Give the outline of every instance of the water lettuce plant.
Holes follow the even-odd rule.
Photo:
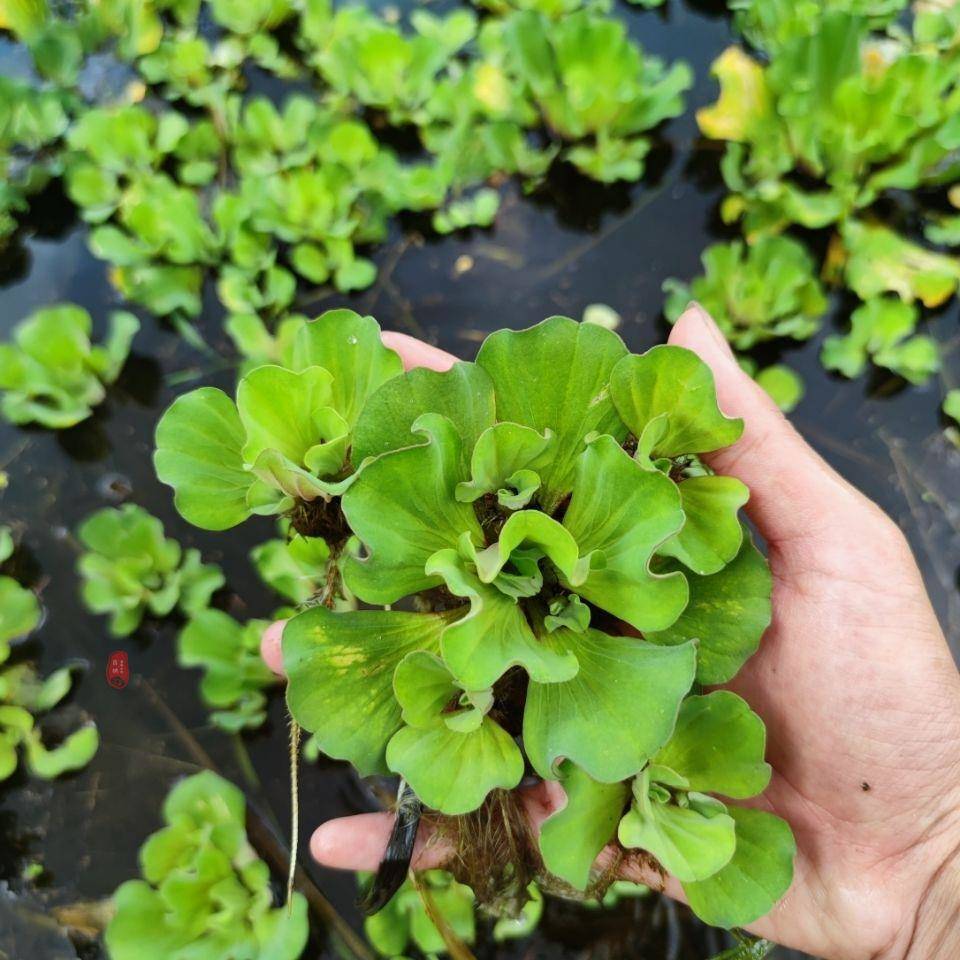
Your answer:
[[[106,395],[105,387],[117,380],[128,354],[131,342],[139,327],[137,319],[130,313],[117,311],[110,315],[108,332],[102,345],[91,343],[92,320],[87,310],[72,304],[62,304],[37,310],[14,328],[12,342],[0,344],[0,409],[7,420],[15,424],[38,423],[51,429],[63,429],[74,425],[87,418]]]
[[[55,12],[44,4],[9,25],[33,53],[41,74],[63,87],[43,90],[13,80],[0,88],[0,166],[8,176],[0,200],[0,237],[13,231],[29,194],[62,175],[67,194],[90,224],[89,247],[111,266],[110,279],[122,295],[161,316],[192,317],[201,313],[203,282],[210,275],[227,311],[276,318],[292,307],[299,283],[348,291],[370,286],[377,273],[367,249],[386,238],[393,216],[429,210],[438,233],[492,225],[499,207],[498,182],[515,174],[534,187],[559,156],[601,182],[639,179],[654,127],[679,113],[691,77],[685,64],[668,67],[647,56],[601,5],[572,4],[567,19],[556,19],[550,4],[528,4],[479,19],[471,8],[440,15],[416,9],[403,20],[361,6],[278,2],[137,3],[115,0]],[[130,64],[137,81],[109,105],[85,103],[74,82],[88,54],[106,49]],[[316,95],[291,93],[279,103],[243,94],[251,64],[285,81],[316,82]],[[390,145],[396,133],[414,132],[422,148],[419,156],[404,155]]]
[[[266,691],[276,685],[277,679],[265,664],[260,654],[260,640],[268,622],[263,620],[251,620],[242,625],[221,610],[207,608],[195,612],[180,633],[177,642],[177,662],[182,667],[201,667],[205,671],[199,688],[203,702],[212,709],[210,719],[213,724],[229,732],[259,727],[265,719]]]
[[[597,895],[593,860],[607,843],[642,849],[685,882],[701,916],[723,926],[742,925],[767,911],[791,882],[793,839],[785,823],[724,804],[712,794],[744,799],[763,791],[767,778],[762,721],[735,695],[698,698],[694,685],[728,682],[756,649],[770,616],[770,571],[737,516],[749,493],[740,481],[713,474],[700,455],[734,443],[743,425],[719,412],[711,372],[693,353],[669,345],[631,356],[616,333],[556,316],[528,330],[494,332],[483,344],[474,363],[459,363],[444,374],[422,369],[389,378],[367,396],[351,432],[352,481],[332,501],[352,536],[341,563],[345,588],[373,609],[336,612],[316,605],[290,620],[283,635],[288,707],[325,753],[351,762],[361,774],[397,773],[424,805],[463,827],[477,810],[492,812],[511,802],[525,771],[565,784],[569,804],[546,825],[537,852],[518,844],[476,891],[483,902],[511,893],[517,906],[532,876]],[[689,842],[676,834],[689,824]]]
[[[450,936],[467,945],[473,944],[477,936],[477,914],[474,894],[470,887],[460,883],[448,871],[436,869],[417,874],[416,883],[408,878],[384,908],[364,921],[364,933],[377,952],[384,957],[399,958],[407,955],[411,944],[427,956],[448,954]],[[501,917],[493,924],[492,937],[498,943],[527,936],[537,927],[543,910],[543,897],[536,885],[531,883],[528,892],[530,897],[518,918]],[[431,916],[439,918],[448,930],[446,939]],[[373,881],[371,875],[360,875],[362,887]]]
[[[56,706],[70,692],[74,667],[68,666],[56,670],[46,678],[41,678],[29,662],[11,662],[11,642],[30,634],[41,621],[41,609],[35,594],[9,576],[0,576],[0,782],[10,777],[17,769],[20,750],[32,775],[47,779],[84,767],[95,754],[99,744],[99,737],[95,723],[86,722],[51,748],[46,745],[36,717]],[[7,561],[15,551],[11,528],[4,526],[0,528],[0,563]]]
[[[503,49],[502,59],[508,83],[518,83],[543,117],[546,127],[568,144],[559,155],[591,178],[604,182],[640,179],[644,168],[644,159],[652,144],[648,133],[662,121],[682,113],[684,93],[692,84],[692,73],[685,63],[676,63],[668,69],[659,59],[645,55],[628,37],[624,23],[584,8],[554,21],[529,8],[512,14],[490,30]]]
[[[704,255],[705,276],[692,283],[713,306],[736,347],[747,350],[755,340],[738,329],[744,318],[733,313],[723,290],[750,292],[746,279],[753,264],[770,266],[761,296],[748,296],[750,325],[764,337],[806,337],[815,330],[826,305],[817,289],[816,266],[796,228],[823,232],[824,257],[819,271],[830,284],[853,291],[865,304],[854,311],[849,333],[829,339],[823,350],[824,365],[846,376],[857,376],[872,362],[918,384],[938,370],[935,346],[929,338],[914,334],[921,316],[912,303],[935,309],[957,292],[960,259],[930,245],[956,246],[955,218],[943,213],[944,201],[956,196],[960,64],[952,50],[956,15],[951,5],[917,5],[909,25],[897,21],[904,0],[876,3],[846,0],[800,3],[733,0],[737,23],[758,54],[738,45],[729,47],[712,66],[721,88],[716,103],[697,112],[701,132],[726,144],[720,169],[729,192],[720,206],[724,221],[741,225],[746,244],[714,245]],[[906,233],[900,207],[907,196],[925,224],[925,244]],[[675,317],[687,288],[670,281],[667,314]],[[896,296],[904,303],[896,307],[879,298]],[[724,281],[720,268],[724,266],[736,280]]]
[[[77,570],[82,580],[82,599],[91,612],[110,615],[109,629],[113,636],[125,636],[133,632],[146,614],[159,617],[167,616],[176,608],[186,616],[194,615],[207,608],[212,595],[224,582],[223,574],[217,565],[203,563],[198,550],[192,548],[184,551],[176,541],[165,537],[162,523],[142,508],[132,503],[118,508],[104,508],[89,516],[78,529],[77,536],[85,551],[77,560]]]
[[[0,250],[18,227],[17,216],[29,209],[29,197],[43,189],[52,178],[61,174],[62,162],[54,147],[68,127],[67,97],[58,90],[39,89],[22,80],[0,75],[0,205]]]
[[[253,515],[292,513],[294,529],[315,534],[316,525],[334,541],[341,525],[335,514],[325,517],[327,505],[349,487],[364,456],[357,456],[352,434],[366,399],[379,386],[402,371],[400,358],[381,344],[379,327],[374,319],[346,310],[333,310],[299,327],[294,336],[289,367],[266,363],[251,370],[239,382],[235,402],[220,390],[204,387],[177,398],[157,426],[155,462],[158,477],[175,489],[177,509],[188,521],[204,529],[224,530]]]
[[[326,541],[320,537],[303,536],[291,530],[289,521],[283,520],[278,524],[280,537],[263,542],[251,550],[250,559],[264,583],[294,606],[306,603],[322,592],[327,575],[331,550]]]
[[[828,302],[817,275],[815,261],[802,244],[786,236],[770,236],[748,246],[741,241],[714,244],[702,253],[704,274],[687,284],[671,278],[664,282],[663,288],[667,296],[663,312],[671,323],[676,321],[691,299],[696,299],[712,316],[733,347],[738,350],[747,350],[759,343],[782,336],[804,341],[818,332]]]
[[[429,898],[431,910],[442,918],[443,922],[458,940],[471,945],[475,939],[476,927],[473,892],[469,887],[456,881],[451,874],[442,870],[430,870],[419,874],[416,887],[409,879],[383,909],[364,921],[364,934],[380,955],[391,958],[405,955],[411,943],[426,956],[446,953],[446,941],[429,914],[423,899]]]
[[[104,934],[110,960],[170,960],[176,958],[232,957],[253,960],[296,960],[304,950],[308,936],[307,904],[301,893],[294,893],[290,907],[273,906],[270,871],[247,840],[244,795],[232,784],[208,770],[180,781],[168,794],[163,805],[164,826],[148,838],[139,851],[141,878],[123,883],[113,895],[115,912]]]

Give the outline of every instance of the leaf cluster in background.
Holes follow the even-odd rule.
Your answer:
[[[26,662],[11,662],[11,641],[18,640],[33,631],[41,620],[41,609],[36,596],[11,577],[0,575],[0,782],[11,776],[17,768],[21,749],[30,773],[48,780],[65,772],[80,769],[90,761],[100,744],[96,725],[88,722],[66,736],[55,746],[47,747],[35,717],[52,709],[70,692],[73,668],[68,666],[58,669],[44,679],[40,677],[32,665]],[[14,553],[14,541],[9,527],[0,527],[0,563],[5,563]]]
[[[692,74],[684,63],[669,67],[646,55],[602,4],[566,4],[563,18],[551,2],[489,8],[481,19],[469,8],[441,16],[419,9],[402,25],[358,5],[334,9],[329,0],[251,2],[112,2],[78,5],[67,20],[38,3],[6,24],[30,50],[49,90],[11,82],[0,90],[0,162],[9,167],[5,195],[0,196],[0,233],[11,233],[26,196],[62,172],[68,194],[92,227],[89,247],[112,266],[110,277],[121,294],[158,315],[198,316],[204,279],[212,273],[220,299],[230,313],[271,319],[283,315],[294,301],[298,285],[331,284],[342,292],[370,286],[376,266],[360,252],[385,238],[392,218],[402,211],[433,211],[433,228],[441,233],[493,223],[500,195],[489,183],[517,174],[532,188],[559,157],[602,182],[640,179],[653,128],[681,112]],[[132,64],[139,78],[115,103],[93,106],[62,90],[74,85],[88,53],[106,49]],[[250,64],[299,84],[314,84],[316,93],[292,93],[276,106],[264,97],[245,97],[244,69]],[[415,129],[422,148],[419,158],[401,159],[373,130]]]
[[[766,784],[763,723],[733,694],[692,697],[693,685],[726,683],[756,649],[770,616],[770,573],[737,516],[748,492],[738,480],[713,475],[699,455],[734,443],[743,425],[720,414],[710,371],[693,353],[667,345],[634,357],[606,327],[556,317],[521,332],[499,331],[485,341],[475,363],[459,363],[444,374],[424,369],[402,373],[398,357],[382,346],[374,319],[333,310],[314,321],[298,321],[283,349],[262,345],[271,362],[248,369],[233,399],[205,387],[177,399],[158,425],[156,465],[186,519],[207,529],[227,529],[254,513],[283,514],[304,541],[295,559],[281,541],[256,557],[293,600],[304,558],[323,571],[322,597],[288,623],[283,642],[289,708],[321,752],[352,763],[362,775],[398,773],[427,807],[453,817],[479,809],[493,791],[516,788],[528,763],[543,779],[563,781],[569,804],[542,832],[540,852],[551,875],[594,897],[593,859],[609,841],[645,850],[683,879],[701,917],[723,926],[737,926],[765,913],[789,883],[794,842],[786,824],[717,799],[754,797]],[[229,623],[215,631],[239,652],[242,627]],[[234,683],[225,702],[240,703],[245,689]],[[626,621],[643,639],[621,636],[619,622]],[[694,756],[693,743],[705,744],[710,757]],[[394,606],[415,597],[413,611]],[[570,371],[562,384],[550,371]]]
[[[200,960],[228,957],[256,960],[297,960],[308,939],[307,903],[301,893],[294,893],[290,907],[274,907],[269,868],[250,845],[246,833],[244,796],[235,786],[208,770],[180,781],[167,796],[163,808],[164,826],[146,840],[140,851],[141,878],[123,883],[114,894],[115,914],[106,931],[105,940],[111,960],[168,960],[178,957]]]
[[[771,338],[807,339],[819,330],[827,305],[818,275],[833,288],[848,290],[864,303],[853,311],[849,333],[827,337],[820,353],[825,367],[848,377],[859,376],[872,362],[914,383],[925,383],[940,367],[938,346],[928,335],[916,332],[924,309],[936,309],[955,294],[960,277],[960,261],[950,248],[960,244],[960,214],[943,212],[957,206],[960,175],[960,56],[955,40],[960,23],[960,8],[953,4],[919,5],[907,25],[902,16],[905,0],[809,0],[805,2],[731,0],[736,22],[752,49],[731,45],[712,66],[721,88],[717,102],[697,113],[702,133],[727,144],[721,166],[728,193],[720,208],[724,221],[741,227],[744,241],[715,244],[703,253],[704,275],[688,285],[668,280],[667,317],[675,319],[689,294],[701,299],[739,350]],[[922,236],[907,229],[908,220],[922,224]],[[813,251],[826,250],[821,262]]]
[[[13,329],[13,342],[0,344],[0,409],[6,419],[15,424],[37,423],[49,428],[60,429],[72,426],[88,417],[106,395],[105,387],[116,380],[128,355],[131,342],[139,328],[139,321],[130,313],[118,311],[110,315],[108,332],[102,345],[91,344],[92,319],[85,309],[70,303],[38,309]]]
[[[220,567],[203,563],[197,549],[183,550],[176,541],[165,537],[161,522],[139,506],[128,504],[118,508],[104,508],[87,517],[76,533],[85,551],[78,559],[77,569],[82,581],[82,599],[91,612],[110,615],[109,629],[113,636],[126,636],[135,630],[146,614],[162,618],[177,609],[185,616],[192,616],[207,608],[212,594],[225,583]]]
[[[429,913],[437,914],[456,938],[469,946],[475,941],[477,922],[474,893],[469,887],[456,881],[447,871],[436,869],[418,874],[416,887],[409,879],[380,912],[364,920],[364,933],[377,952],[385,957],[398,958],[408,954],[411,944],[427,956],[447,953],[447,943]],[[492,934],[494,941],[498,943],[526,936],[534,930],[539,922],[543,907],[542,893],[532,884],[529,891],[530,897],[518,919],[501,918],[493,924]],[[369,882],[369,877],[361,876],[361,884]],[[429,900],[429,912],[425,902]]]

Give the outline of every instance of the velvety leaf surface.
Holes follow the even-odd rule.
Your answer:
[[[669,768],[688,780],[690,790],[741,799],[757,795],[765,789],[770,780],[771,768],[764,760],[766,734],[763,722],[742,698],[729,691],[716,691],[704,696],[692,696],[683,701],[672,737],[651,762]]]
[[[710,877],[731,860],[736,844],[734,822],[723,803],[703,794],[695,793],[684,794],[686,805],[681,806],[665,800],[654,799],[647,791],[646,777],[638,779],[634,786],[634,804],[619,824],[618,837],[625,847],[644,850],[652,854],[669,874],[682,881],[693,881]]]
[[[567,762],[561,766],[560,779],[567,797],[566,805],[559,811],[551,815],[541,826],[539,845],[547,869],[579,890],[584,890],[588,885],[592,866],[600,852],[613,839],[629,793],[628,784],[620,783],[606,784],[595,781],[574,764]]]
[[[523,721],[524,747],[533,766],[542,777],[556,779],[555,763],[561,758],[570,759],[596,780],[610,784],[633,776],[668,739],[674,726],[681,701],[694,679],[696,654],[693,644],[662,649],[631,637],[607,635],[591,628],[583,633],[560,629],[552,635],[577,656],[579,673],[568,682],[545,684],[530,682]]]
[[[628,351],[617,335],[594,324],[580,324],[566,317],[552,317],[524,331],[500,330],[489,336],[484,342],[477,356],[477,364],[489,373],[494,384],[497,418],[526,426],[542,434],[549,429],[557,436],[552,462],[540,469],[542,485],[539,498],[542,509],[551,514],[573,488],[577,459],[590,433],[610,434],[620,441],[626,434],[611,401],[608,384],[612,369]]]
[[[581,596],[643,631],[665,629],[677,619],[686,604],[688,593],[685,579],[680,573],[653,574],[649,566],[654,551],[681,528],[684,520],[678,488],[664,475],[642,469],[609,435],[594,440],[580,456],[577,468],[576,489],[563,521],[584,558],[597,551],[598,557],[581,583],[568,583]]]
[[[298,615],[286,625],[282,640],[284,668],[288,678],[287,704],[295,720],[317,737],[321,750],[333,758],[350,760],[362,775],[388,772],[383,758],[387,742],[401,725],[401,709],[394,696],[393,677],[396,666],[409,652],[420,650],[438,652],[443,629],[451,620],[450,614],[423,614],[387,611],[331,612],[318,606]]]
[[[683,527],[677,535],[659,547],[658,554],[676,558],[696,574],[709,575],[718,572],[738,554],[743,538],[743,532],[737,511],[748,501],[749,493],[747,486],[735,478],[722,476],[704,476],[686,478],[678,485],[685,519]]]
[[[351,591],[369,603],[386,604],[439,583],[439,576],[425,574],[425,563],[436,551],[457,547],[461,535],[467,532],[477,544],[484,542],[473,508],[455,499],[461,441],[452,420],[430,413],[413,425],[426,442],[379,457],[364,468],[341,502],[350,527],[367,548],[368,555],[362,559],[348,557],[345,567],[345,580]]]
[[[519,509],[528,504],[540,485],[539,471],[553,456],[553,433],[541,434],[530,428],[507,422],[501,422],[487,429],[478,439],[471,457],[471,481],[458,484],[456,492],[457,499],[471,503],[487,493],[497,493],[500,504],[510,509]]]
[[[721,684],[732,678],[744,663],[757,649],[771,618],[771,599],[772,579],[767,562],[746,531],[740,551],[731,563],[715,574],[705,577],[687,573],[690,590],[690,601],[680,616],[668,629],[644,634],[647,639],[657,644],[675,644],[694,639],[698,641],[697,681],[706,685]],[[663,564],[663,571],[676,570],[675,561]]]
[[[521,665],[533,680],[547,683],[570,679],[577,671],[576,654],[549,641],[535,636],[521,608],[513,597],[508,596],[495,587],[484,583],[468,569],[462,557],[454,550],[448,549],[433,555],[427,563],[426,573],[439,575],[452,593],[470,600],[470,611],[445,628],[442,638],[442,656],[459,682],[467,689],[480,689],[490,686],[512,666]]]
[[[357,467],[367,458],[419,443],[412,431],[414,423],[426,410],[442,415],[453,423],[461,440],[457,469],[457,480],[465,480],[469,477],[470,456],[480,435],[493,424],[495,415],[493,386],[487,374],[475,364],[460,362],[444,373],[419,367],[387,382],[370,397],[356,425],[353,442],[353,461]]]
[[[720,872],[706,880],[684,884],[684,891],[692,908],[701,919],[712,925],[727,928],[744,926],[765,915],[786,892],[792,881],[796,844],[789,826],[782,819],[763,811],[731,807],[729,813],[736,823],[736,848],[733,858]]]
[[[711,369],[690,350],[662,344],[641,355],[631,355],[621,360],[611,374],[610,391],[617,410],[633,434],[640,438],[649,423],[663,414],[667,414],[667,427],[651,452],[656,456],[673,457],[682,454],[709,452],[732,444],[741,436],[743,421],[724,417],[717,404],[715,385]]]
[[[389,768],[404,778],[424,804],[449,815],[464,814],[479,807],[489,792],[495,788],[512,789],[521,781],[524,767],[523,758],[512,738],[489,717],[485,717],[479,727],[469,732],[454,731],[442,720],[428,727],[404,727],[394,734],[387,747],[386,757]]]
[[[157,426],[154,465],[159,479],[174,488],[176,506],[181,515],[191,523],[203,529],[222,530],[235,526],[250,515],[246,497],[254,477],[244,469],[242,451],[245,440],[245,432],[234,402],[217,388],[203,387],[178,398],[165,412]]]
[[[329,310],[319,317],[302,325],[295,334],[292,346],[292,369],[302,371],[311,366],[322,367],[332,375],[331,404],[351,428],[355,425],[366,400],[381,384],[402,373],[402,364],[398,355],[384,346],[380,339],[380,328],[372,316],[360,316],[350,309]]]

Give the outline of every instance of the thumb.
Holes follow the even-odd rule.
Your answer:
[[[737,477],[751,489],[747,512],[768,544],[781,549],[793,543],[819,539],[820,534],[835,527],[839,514],[846,514],[854,504],[862,507],[868,502],[832,469],[800,436],[763,389],[740,368],[729,346],[713,319],[700,305],[693,301],[679,318],[669,336],[669,343],[690,349],[709,365],[714,375],[720,407],[728,415],[744,419],[744,433],[734,445],[705,458],[716,472]]]

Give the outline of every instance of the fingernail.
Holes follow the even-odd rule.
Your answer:
[[[729,359],[735,362],[735,356],[728,342],[714,320],[698,301],[692,299],[683,312],[694,314],[711,338]]]

